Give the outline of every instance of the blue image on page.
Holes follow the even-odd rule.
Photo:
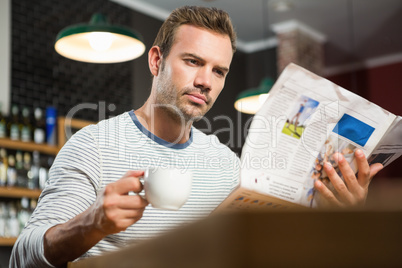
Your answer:
[[[359,120],[354,117],[347,114],[344,114],[337,124],[333,130],[333,132],[348,139],[357,144],[364,147],[370,137],[375,129],[371,126]]]

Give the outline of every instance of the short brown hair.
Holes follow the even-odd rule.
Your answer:
[[[174,42],[175,35],[178,27],[184,24],[187,24],[207,29],[224,35],[228,35],[230,39],[233,53],[236,51],[236,34],[229,16],[225,11],[216,8],[212,8],[192,6],[184,6],[174,10],[161,26],[153,45],[160,47],[163,56],[165,59],[168,55]]]

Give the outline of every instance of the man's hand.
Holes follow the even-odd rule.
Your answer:
[[[107,235],[122,231],[139,220],[142,216],[144,209],[149,203],[139,195],[128,195],[129,192],[139,193],[142,189],[142,185],[138,178],[144,175],[144,171],[128,171],[122,178],[115,182],[107,185],[103,190],[99,192],[95,203],[82,213],[62,224],[51,227],[46,233],[44,239],[44,254],[47,260],[55,266],[64,266],[68,261],[72,261],[86,252]]]
[[[315,183],[315,189],[320,193],[324,203],[319,205],[325,205],[342,207],[347,206],[357,206],[364,205],[365,203],[368,192],[368,187],[374,175],[378,173],[383,167],[381,164],[377,163],[370,166],[369,165],[363,152],[359,149],[355,151],[355,157],[358,168],[357,179],[353,171],[348,163],[341,153],[335,154],[335,159],[343,176],[344,182],[339,176],[334,169],[329,163],[325,163],[324,168],[335,190],[333,192],[322,182],[318,180]]]
[[[127,193],[131,192],[138,193],[142,191],[143,186],[139,179],[145,173],[142,171],[128,171],[122,178],[115,182],[107,185],[98,195],[97,199],[90,209],[92,209],[94,214],[94,227],[102,232],[105,236],[111,234],[126,230],[130,226],[139,220],[142,216],[144,210],[148,203],[145,199],[138,195],[130,195]]]

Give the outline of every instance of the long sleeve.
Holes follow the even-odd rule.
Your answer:
[[[24,232],[24,234],[19,236],[15,245],[14,245],[10,260],[10,267],[24,267],[28,268],[33,267],[54,267],[48,262],[44,256],[43,239],[44,234],[51,226],[43,226],[28,230]]]

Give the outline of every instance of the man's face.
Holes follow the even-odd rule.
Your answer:
[[[199,119],[211,108],[224,86],[225,79],[232,59],[232,48],[230,40],[228,36],[217,33],[190,25],[182,25],[177,30],[174,43],[168,56],[162,60],[161,67],[155,81],[156,92],[155,103],[161,107],[166,107],[169,112],[174,116],[179,116],[186,121]]]

